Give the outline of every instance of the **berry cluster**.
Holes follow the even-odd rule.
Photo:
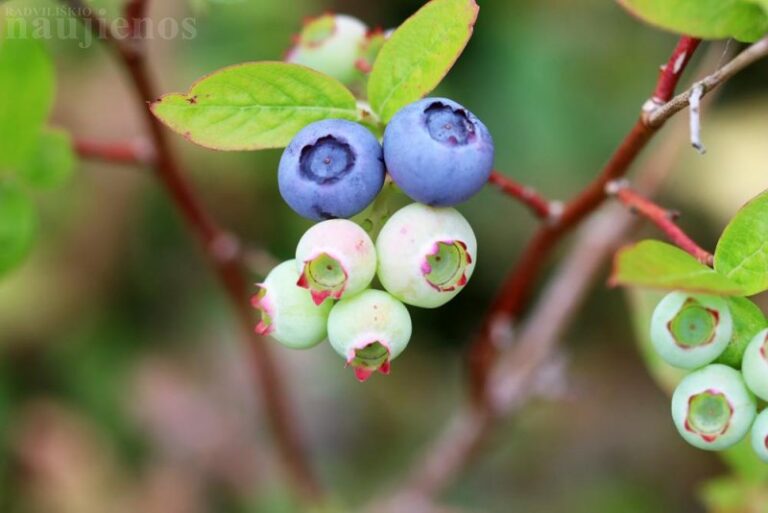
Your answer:
[[[768,408],[758,415],[756,396],[764,401],[768,400],[768,329],[756,333],[745,333],[737,324],[730,303],[723,298],[676,291],[665,296],[655,309],[651,323],[651,343],[658,354],[668,365],[693,371],[683,378],[674,392],[672,400],[672,417],[681,436],[693,446],[706,450],[724,450],[739,442],[752,430],[751,442],[755,452],[763,460],[768,462]]]
[[[411,336],[411,318],[404,304],[431,309],[444,305],[462,290],[472,275],[477,257],[477,242],[470,224],[453,206],[479,192],[491,173],[494,149],[489,131],[472,113],[450,99],[430,98],[408,105],[395,115],[384,131],[383,144],[363,125],[334,118],[313,123],[300,130],[281,156],[278,174],[279,190],[287,204],[302,216],[320,222],[308,230],[299,241],[294,259],[278,266],[268,275],[253,303],[262,312],[257,332],[269,335],[290,348],[312,348],[327,338],[332,346],[363,381],[377,371],[388,374],[391,361],[404,350]],[[397,211],[383,225],[375,243],[364,229],[348,219],[368,207],[381,192],[387,174],[408,197],[417,201]],[[383,291],[369,288],[377,275]]]

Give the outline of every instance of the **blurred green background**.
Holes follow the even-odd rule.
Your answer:
[[[273,452],[228,304],[164,194],[147,169],[83,162],[68,187],[37,197],[42,209],[41,236],[33,254],[22,267],[0,281],[0,513],[242,513],[298,511],[281,486]],[[630,513],[707,511],[698,494],[701,484],[728,471],[718,457],[692,449],[677,436],[668,413],[668,398],[653,382],[638,355],[623,292],[600,286],[567,336],[562,356],[567,366],[561,383],[495,434],[485,455],[465,472],[443,500],[465,512]],[[554,198],[568,198],[592,177],[635,120],[677,38],[634,21],[613,2],[602,0],[483,1],[474,39],[437,93],[457,99],[485,121],[496,139],[498,169]],[[395,362],[392,375],[360,385],[327,345],[303,353],[276,349],[316,465],[324,481],[351,510],[395,480],[441,427],[464,392],[464,351],[498,285],[536,225],[526,210],[489,188],[461,208],[477,232],[481,257],[473,281],[458,299],[438,311],[412,310],[415,332],[409,350]],[[195,18],[195,38],[150,41],[152,66],[163,92],[183,91],[200,75],[243,61],[280,59],[305,16],[331,11],[353,14],[372,26],[394,27],[423,3],[417,0],[237,0],[197,2],[152,1],[151,17]],[[660,201],[685,213],[681,223],[705,247],[712,248],[725,223],[742,203],[766,187],[768,152],[768,65],[762,63],[730,82],[716,105],[704,113],[705,157],[684,150]],[[291,258],[297,240],[309,225],[281,202],[275,180],[280,152],[226,153],[207,151],[172,136],[189,174],[217,219],[254,248],[264,248],[281,260]],[[142,136],[141,118],[124,76],[101,47],[81,49],[75,41],[48,41],[57,64],[58,84],[54,123],[85,139],[116,141]],[[751,512],[768,511],[764,495]],[[113,13],[119,0],[100,2]]]

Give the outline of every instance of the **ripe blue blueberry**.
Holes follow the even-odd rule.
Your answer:
[[[383,186],[385,175],[381,145],[370,131],[359,124],[344,120],[330,119],[310,124],[299,132],[285,150],[280,161],[278,176],[280,194],[289,205],[302,216],[315,220],[350,217],[360,212],[373,201]]]
[[[392,295],[407,304],[427,308],[436,308],[450,301],[464,288],[473,273],[477,256],[477,242],[472,228],[463,216],[453,208],[437,208],[415,203],[398,210],[386,223],[377,238],[376,246],[379,264],[378,275],[383,287]]]
[[[364,23],[354,17],[343,15],[326,14],[307,21],[301,32],[296,38],[295,45],[287,52],[286,61],[307,66],[333,77],[346,84],[350,84],[362,76],[362,72],[358,68],[358,62],[364,50],[368,29]]]
[[[721,355],[728,345],[733,333],[733,321],[728,305],[724,299],[715,296],[695,295],[677,291],[669,294],[662,299],[654,311],[651,322],[651,341],[655,349],[664,361],[677,368],[693,369],[709,364]]]
[[[481,189],[491,174],[494,158],[494,144],[488,129],[469,111],[454,101],[442,98],[428,98],[408,105],[395,114],[386,128],[383,141],[384,155],[387,168],[394,181],[408,196],[417,201],[431,206],[451,206],[467,200]]]
[[[682,380],[674,392],[672,400],[672,414],[675,425],[683,438],[696,447],[706,450],[723,450],[737,443],[745,437],[751,427],[756,414],[756,400],[746,386],[740,372],[730,367],[719,364],[712,364],[688,375]]]
[[[752,427],[751,442],[753,449],[757,455],[763,462],[768,463],[768,409],[764,409],[757,417]]]
[[[751,391],[764,400],[768,400],[768,329],[762,331],[755,336],[748,346],[745,352],[742,364],[742,371],[746,382]]]
[[[262,335],[268,335],[287,347],[294,349],[307,349],[315,346],[323,341],[327,334],[327,321],[333,303],[329,300],[319,306],[314,303],[309,292],[297,285],[299,275],[295,261],[291,260],[280,264],[271,271],[263,283],[259,285],[260,291],[252,300],[252,304],[261,314],[261,318],[256,328],[256,332]]]
[[[369,236],[360,226],[349,220],[337,219],[322,222],[313,226],[302,237],[296,249],[296,262],[300,276],[298,285],[309,290],[316,304],[321,304],[326,298],[339,299],[357,294],[369,286],[376,273],[376,251],[373,243]]]
[[[412,328],[410,316],[405,306],[386,292],[375,290],[367,290],[357,295],[340,301],[332,308],[328,323],[328,338],[335,351],[346,360],[348,366],[352,367],[358,380],[365,381],[376,371],[386,374],[390,372],[390,362],[402,353],[410,339]]]

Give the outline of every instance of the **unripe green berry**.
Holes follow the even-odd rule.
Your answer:
[[[690,374],[683,379],[674,392],[672,400],[672,416],[676,427],[683,438],[693,446],[706,450],[723,450],[742,440],[749,430],[756,415],[756,400],[746,386],[740,373],[732,368],[721,364],[713,364]]]
[[[390,370],[390,362],[402,353],[410,340],[412,329],[410,316],[405,306],[385,291],[367,290],[357,295],[340,301],[332,309],[328,323],[328,335],[330,343],[337,353],[345,359],[348,365],[352,367],[358,380],[364,381],[377,371],[387,375]]]
[[[756,454],[763,462],[768,463],[768,409],[764,409],[756,418],[753,425],[751,435],[751,444]]]
[[[261,319],[256,328],[256,332],[262,335],[268,335],[287,347],[294,349],[306,349],[316,346],[326,338],[328,317],[333,303],[328,301],[318,306],[313,301],[309,292],[296,284],[299,277],[294,259],[282,263],[273,269],[262,284],[257,285],[262,289],[252,300],[252,305],[260,311]]]
[[[750,343],[745,352],[742,364],[742,370],[746,383],[750,390],[763,400],[768,400],[768,328],[757,334]]]
[[[365,24],[353,16],[326,14],[309,20],[304,26],[301,32],[296,39],[295,44],[288,52],[286,56],[286,61],[307,66],[337,79],[345,84],[349,84],[360,78],[362,73],[358,68],[358,62],[365,43],[368,30]]]
[[[309,290],[315,303],[320,304],[327,298],[339,299],[357,294],[368,287],[375,276],[377,260],[375,246],[366,232],[354,222],[342,219],[333,219],[316,224],[305,233],[298,244],[296,252],[297,270],[300,274],[298,285]]]
[[[733,322],[727,303],[720,297],[690,294],[685,292],[672,292],[663,298],[654,311],[651,322],[651,342],[662,359],[673,366],[686,369],[694,369],[712,362],[726,349],[733,332]]]
[[[382,228],[376,243],[379,262],[378,276],[385,289],[404,303],[425,308],[436,308],[448,302],[462,290],[472,275],[477,257],[477,242],[472,228],[463,216],[454,208],[434,208],[416,202],[396,212]]]

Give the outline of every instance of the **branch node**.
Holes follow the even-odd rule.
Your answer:
[[[619,179],[617,180],[613,180],[608,182],[605,187],[605,191],[606,195],[610,196],[614,196],[618,194],[622,189],[629,187],[629,181],[626,179]]]
[[[238,238],[230,232],[220,232],[210,243],[210,253],[216,262],[224,264],[238,260],[241,253],[241,245]]]
[[[549,202],[548,207],[548,212],[546,221],[549,226],[557,226],[562,218],[565,211],[565,204],[563,201],[555,200]]]

